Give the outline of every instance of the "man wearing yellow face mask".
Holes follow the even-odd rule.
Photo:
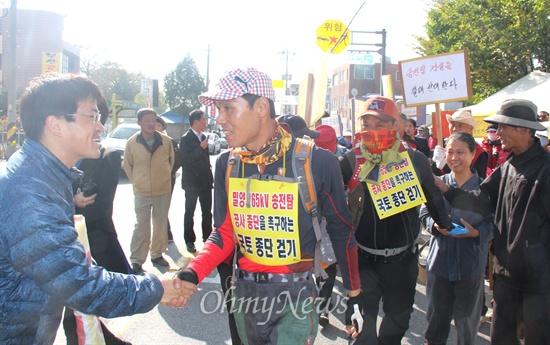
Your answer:
[[[398,139],[396,122],[400,114],[395,104],[390,98],[378,96],[367,99],[364,110],[359,119],[363,130],[357,136],[355,147],[340,160],[344,181],[350,192],[348,201],[353,217],[357,246],[365,315],[364,330],[357,339],[358,344],[399,344],[408,328],[413,307],[418,268],[418,252],[416,242],[420,229],[418,206],[425,203],[437,224],[442,228],[451,229],[453,225],[445,210],[443,197],[435,185],[430,165],[426,156],[409,147]],[[376,327],[380,300],[383,300],[384,318],[377,333]]]

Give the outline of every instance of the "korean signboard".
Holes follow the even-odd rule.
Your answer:
[[[471,81],[468,55],[467,51],[457,51],[457,52],[441,54],[401,61],[399,63],[399,67],[402,78],[403,95],[404,101],[407,107],[438,103],[471,99],[472,95]]]

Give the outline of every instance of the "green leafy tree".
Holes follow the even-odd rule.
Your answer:
[[[100,64],[97,64],[90,60],[81,64],[81,70],[93,80],[97,83],[107,99],[111,99],[113,94],[116,94],[118,100],[119,99],[133,101],[135,96],[140,92],[141,86],[141,80],[145,77],[140,73],[130,73],[119,64],[117,63],[108,61]]]
[[[466,49],[469,54],[470,66],[474,96],[473,103],[477,103],[511,83],[535,70],[550,72],[550,18],[550,1],[546,0],[434,0],[428,12],[428,19],[425,25],[426,37],[416,37],[418,45],[414,48],[420,55],[432,55]]]
[[[195,62],[188,53],[183,60],[179,62],[175,69],[168,73],[164,79],[164,89],[166,104],[171,110],[185,117],[194,109],[200,108],[201,104],[198,100],[198,95],[205,91],[206,87],[204,79],[200,74]]]
[[[160,114],[166,111],[167,108],[166,99],[163,91],[159,89],[159,94],[158,107],[155,107],[155,111],[156,110],[158,114]]]

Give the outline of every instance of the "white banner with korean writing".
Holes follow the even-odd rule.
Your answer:
[[[407,107],[438,103],[471,99],[472,93],[468,52],[464,50],[456,52],[441,54],[401,61],[399,63],[399,67],[402,78],[403,98]]]

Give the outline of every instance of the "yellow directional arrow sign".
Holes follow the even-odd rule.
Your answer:
[[[316,41],[318,46],[320,46],[323,51],[326,52],[330,49],[332,54],[337,54],[341,52],[350,44],[349,33],[346,29],[346,27],[341,21],[337,20],[327,20],[317,29],[316,33],[317,37]]]

